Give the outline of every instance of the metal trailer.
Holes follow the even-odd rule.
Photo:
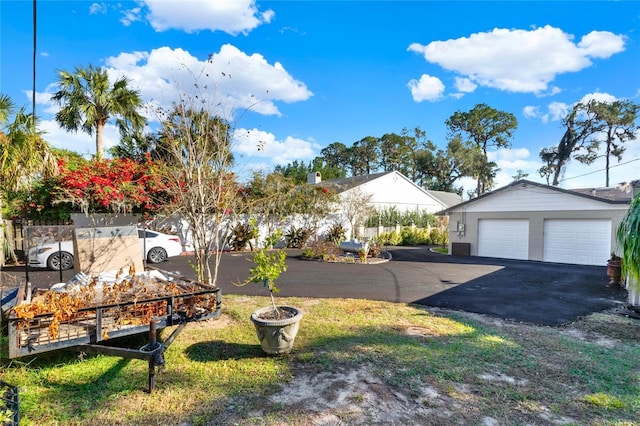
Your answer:
[[[155,383],[155,368],[164,364],[164,352],[189,322],[217,318],[221,315],[221,293],[219,288],[185,278],[165,271],[157,270],[166,277],[173,289],[173,294],[158,295],[151,292],[126,296],[117,302],[82,306],[73,312],[52,312],[39,314],[29,318],[20,318],[14,308],[29,298],[30,289],[26,285],[3,293],[2,307],[3,311],[3,328],[8,335],[8,358],[17,358],[62,349],[67,349],[149,361],[148,393],[153,390]],[[131,349],[108,345],[111,339],[149,332],[149,343],[140,349]],[[156,330],[170,326],[178,326],[164,342],[158,343],[156,336]]]

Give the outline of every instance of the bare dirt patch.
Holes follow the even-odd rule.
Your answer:
[[[448,425],[461,424],[460,419],[467,419],[470,423],[490,426],[505,424],[502,419],[479,415],[478,406],[479,402],[478,391],[473,385],[459,384],[445,392],[425,382],[416,392],[408,393],[390,387],[372,372],[369,366],[363,366],[355,370],[314,374],[304,373],[300,374],[280,392],[270,397],[270,402],[297,412],[305,412],[305,424],[320,426],[349,425]],[[522,416],[536,424],[565,424],[576,422],[572,418],[555,413],[547,407],[535,407],[536,415]],[[480,375],[484,380],[495,382],[504,382],[519,386],[527,386],[527,380],[520,380],[501,374],[487,374]],[[261,412],[253,412],[254,416],[261,417]]]
[[[502,413],[498,407],[495,417],[480,414],[480,408],[483,404],[481,395],[490,389],[498,393],[499,398],[510,398],[495,390],[505,386],[516,391],[503,391],[517,393],[517,389],[538,388],[544,389],[546,379],[555,381],[555,377],[537,378],[533,383],[527,378],[514,376],[498,370],[478,372],[477,378],[480,383],[458,383],[443,389],[441,384],[424,382],[416,389],[397,389],[387,384],[384,379],[378,376],[371,365],[362,365],[357,368],[319,373],[300,371],[278,392],[269,397],[269,401],[297,413],[296,419],[301,419],[299,413],[303,413],[304,424],[321,426],[349,425],[438,425],[479,424],[485,426],[503,425],[507,419],[525,424],[557,425],[581,423],[580,419],[573,417],[571,413],[558,412],[551,407],[530,401],[510,401]],[[554,334],[559,331],[569,339],[592,343],[608,348],[614,348],[623,340],[634,337],[640,330],[640,324],[618,316],[615,311],[593,315],[575,324],[550,330]],[[455,315],[514,333],[525,339],[530,331],[533,336],[540,332],[540,327],[507,321],[472,313],[455,312]],[[413,326],[404,328],[400,327],[396,331],[410,336],[431,338],[432,334],[427,328]],[[564,389],[569,394],[577,393],[568,382]],[[612,328],[617,329],[617,335],[610,337],[606,332]],[[444,313],[452,313],[444,309],[429,310]],[[260,417],[262,413],[254,411],[253,415]]]

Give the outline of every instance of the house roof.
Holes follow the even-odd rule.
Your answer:
[[[640,185],[640,180],[618,185],[617,187],[597,188],[565,189],[526,180],[522,179],[511,183],[503,187],[450,207],[438,213],[445,215],[451,211],[465,205],[473,203],[501,192],[517,186],[532,186],[544,188],[555,191],[585,198],[611,204],[629,204],[633,196],[633,187]]]
[[[383,172],[372,174],[336,179],[324,181],[319,182],[317,185],[336,191],[337,193],[341,193],[376,179],[390,173],[395,173],[391,171],[392,172]]]
[[[630,202],[633,197],[633,187],[636,186],[636,187],[640,186],[640,179],[635,181],[623,183],[615,187],[585,188],[573,189],[573,191],[599,198],[607,199],[612,201],[623,202]]]
[[[317,185],[333,190],[338,193],[341,193],[367,183],[389,174],[397,174],[417,188],[427,194],[444,207],[449,207],[461,202],[461,198],[458,194],[442,191],[426,190],[415,183],[398,171],[388,171],[386,172],[382,172],[359,176],[322,181],[316,184]]]
[[[430,190],[425,191],[435,198],[442,204],[445,206],[450,207],[460,203],[462,201],[462,197],[459,194],[451,192],[440,191]]]

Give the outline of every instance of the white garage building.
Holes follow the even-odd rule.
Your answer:
[[[449,215],[450,254],[455,254],[575,264],[604,266],[616,248],[615,232],[630,204],[634,191],[638,192],[640,181],[620,185],[614,188],[595,188],[567,190],[524,180],[520,180],[502,188],[444,210],[440,213]]]

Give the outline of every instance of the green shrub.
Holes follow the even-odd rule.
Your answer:
[[[413,224],[420,228],[425,228],[436,225],[437,221],[436,216],[425,211],[408,211],[400,212],[394,207],[376,210],[376,212],[367,218],[365,222],[365,227],[375,227],[379,225],[390,227],[399,224],[402,226],[409,226]]]
[[[425,229],[420,229],[416,228],[414,229],[408,228],[404,228],[401,233],[402,241],[401,245],[426,245],[431,244],[431,240],[429,232]]]
[[[341,223],[336,223],[330,227],[325,236],[325,241],[329,242],[338,246],[342,242],[346,239],[346,231],[344,227]]]
[[[402,242],[402,238],[401,234],[395,231],[391,231],[393,232],[384,233],[380,234],[380,235],[377,239],[378,242],[383,245],[387,245],[396,246],[401,244]]]
[[[324,261],[337,259],[340,251],[338,247],[332,243],[323,242],[317,241],[319,242],[314,242],[311,246],[304,248],[302,252],[302,257],[309,259],[319,259]]]
[[[229,243],[235,251],[241,251],[246,249],[247,244],[249,245],[251,250],[253,250],[251,240],[257,238],[259,234],[259,230],[255,225],[255,219],[252,218],[248,223],[237,223],[233,229]]]
[[[302,250],[301,257],[305,258],[312,259],[316,258],[316,255],[314,249],[311,247],[307,247]]]
[[[369,249],[368,256],[373,258],[377,258],[380,254],[382,250],[382,245],[379,241],[375,240],[371,240],[369,244]]]
[[[438,245],[447,245],[449,241],[449,237],[448,232],[447,230],[442,230],[438,228],[432,228],[430,234],[431,244]]]
[[[278,242],[282,239],[284,235],[281,229],[276,229],[272,234],[267,236],[265,239],[265,246],[266,248],[270,248],[275,247]]]
[[[311,236],[313,231],[309,228],[303,227],[297,228],[292,225],[286,235],[288,248],[297,248],[299,249],[305,247],[308,240]]]

